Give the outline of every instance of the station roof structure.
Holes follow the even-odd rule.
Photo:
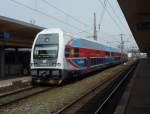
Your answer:
[[[26,47],[31,47],[32,45],[32,43],[37,33],[44,29],[43,27],[38,26],[28,23],[20,21],[6,17],[2,16],[0,16],[0,33],[5,32],[9,33],[10,38],[6,40],[2,40],[4,39],[0,38],[0,45],[10,46],[15,47],[13,46]]]
[[[140,51],[147,53],[150,53],[150,0],[118,0],[118,1],[123,12],[125,16],[131,30],[138,45],[140,49]]]

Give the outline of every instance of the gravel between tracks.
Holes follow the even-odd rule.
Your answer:
[[[73,83],[52,89],[46,92],[36,95],[20,101],[16,103],[3,108],[0,108],[0,114],[46,114],[50,113],[49,114],[55,111],[73,100],[81,95],[86,91],[96,86],[97,83],[102,83],[103,80],[106,80],[110,78],[114,75],[122,70],[126,69],[132,62],[129,62],[125,65],[119,65],[115,67],[99,72],[101,73],[96,74],[93,76],[88,77]]]

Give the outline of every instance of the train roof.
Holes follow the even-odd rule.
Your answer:
[[[76,39],[72,44],[72,46],[76,47],[87,48],[95,49],[99,50],[103,50],[111,52],[120,52],[120,50],[116,48],[110,47],[99,43],[95,41],[89,40],[82,38],[76,38]]]
[[[94,50],[96,48],[101,49],[107,51],[115,52],[119,52],[120,53],[121,52],[120,49],[108,46],[105,45],[100,43],[97,41],[90,39],[88,39],[81,37],[76,36],[66,32],[64,32],[65,34],[71,36],[71,37],[76,39],[80,39],[83,40],[81,39],[95,43],[92,45],[94,46],[91,45],[90,47],[94,47]],[[74,44],[72,45],[77,46],[78,45],[80,47],[84,46],[81,44],[83,43],[77,43],[79,44]]]

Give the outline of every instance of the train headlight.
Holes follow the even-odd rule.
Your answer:
[[[37,70],[31,70],[31,75],[37,75]]]
[[[61,66],[61,63],[57,63],[57,66]]]

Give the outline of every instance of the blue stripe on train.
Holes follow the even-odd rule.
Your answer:
[[[81,58],[82,59],[77,59],[79,58],[75,59],[72,59],[72,62],[77,65],[81,68],[86,67],[86,60]]]
[[[73,63],[76,64],[79,68],[83,68],[87,66],[86,59],[85,58],[75,58],[71,60]],[[98,64],[97,63],[94,63],[94,64],[91,63],[91,67],[92,65],[98,65],[98,64],[109,64],[109,63],[112,63],[115,62],[115,58],[114,57],[105,57],[105,58],[101,58],[101,61],[98,62]],[[92,61],[91,62],[92,62]],[[97,62],[97,61],[96,61]]]
[[[105,63],[110,63],[114,62],[114,58],[112,57],[108,57],[104,58],[104,60]]]

